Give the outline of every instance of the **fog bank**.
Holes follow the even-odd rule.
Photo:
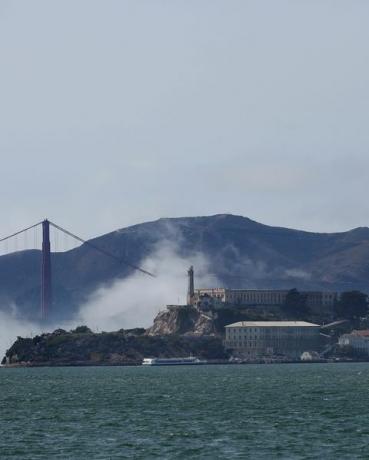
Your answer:
[[[144,269],[156,274],[155,279],[138,272],[123,280],[117,281],[108,287],[102,287],[92,294],[88,302],[82,306],[78,314],[79,323],[86,324],[94,330],[116,330],[122,328],[145,327],[150,326],[155,315],[168,304],[186,304],[187,280],[187,271],[190,265],[195,265],[195,282],[200,286],[208,286],[216,284],[216,279],[209,275],[209,263],[201,253],[195,253],[187,257],[181,257],[173,243],[166,242],[160,244],[157,248],[141,265]]]

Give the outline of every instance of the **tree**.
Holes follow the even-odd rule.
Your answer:
[[[341,293],[339,300],[335,304],[334,308],[336,316],[339,318],[354,320],[360,319],[368,314],[368,302],[367,295],[359,291],[349,291]]]
[[[285,301],[282,307],[287,315],[296,318],[302,318],[307,316],[311,312],[307,304],[307,294],[301,294],[295,287],[287,293]]]
[[[79,326],[78,326],[73,330],[71,330],[71,333],[83,334],[88,333],[92,333],[92,332],[87,326],[83,325]]]

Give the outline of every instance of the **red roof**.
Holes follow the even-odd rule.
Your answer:
[[[369,329],[365,330],[355,330],[351,333],[354,335],[355,335],[363,337],[369,337]]]

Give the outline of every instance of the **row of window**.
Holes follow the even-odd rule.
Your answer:
[[[271,329],[265,328],[258,328],[254,329],[250,328],[244,329],[246,328],[230,328],[226,329],[226,334],[229,336],[245,336],[249,335],[262,336],[268,335],[277,336],[292,335],[305,336],[315,334],[318,332],[313,328],[285,328],[279,327],[281,328],[275,328]]]
[[[228,341],[227,341],[226,345],[230,347],[236,347],[253,348],[257,348],[258,344],[258,342],[237,341],[232,340]]]
[[[255,292],[251,291],[247,292],[236,292],[228,291],[227,300],[234,301],[240,301],[261,303],[282,304],[285,300],[287,292],[286,293],[280,292]],[[308,301],[317,305],[324,303],[332,303],[336,297],[336,293],[306,293],[308,297]],[[208,289],[210,290],[201,290],[195,291],[201,295],[205,294],[220,299],[224,299],[226,291],[222,289],[216,290]]]
[[[284,302],[285,298],[285,295],[279,294],[253,294],[248,293],[246,294],[229,294],[229,300],[242,301],[254,302],[261,303],[269,302],[272,303],[280,303]]]

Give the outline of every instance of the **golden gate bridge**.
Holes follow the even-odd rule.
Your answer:
[[[42,237],[41,256],[42,260],[41,267],[41,302],[40,309],[41,317],[44,321],[47,319],[52,308],[53,299],[52,288],[52,271],[51,254],[50,231],[50,227],[67,235],[80,243],[84,244],[103,255],[112,259],[118,263],[127,265],[131,268],[151,277],[155,277],[155,275],[122,257],[121,257],[82,238],[49,220],[47,219],[0,239],[0,243],[4,242],[8,243],[9,240],[16,238],[20,235],[25,234],[32,229],[36,230],[41,227],[42,229]]]

